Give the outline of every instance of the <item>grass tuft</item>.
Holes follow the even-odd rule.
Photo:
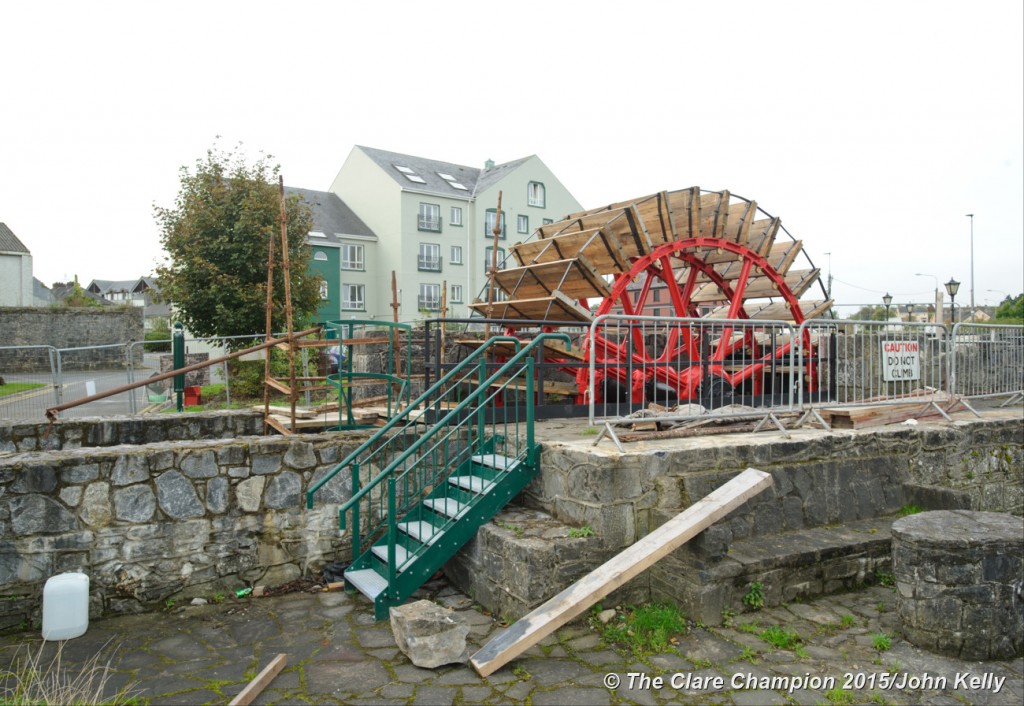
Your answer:
[[[107,685],[114,671],[108,662],[100,664],[101,650],[81,666],[69,667],[62,660],[63,642],[58,642],[52,656],[47,660],[44,654],[47,650],[47,642],[41,642],[37,651],[33,651],[26,646],[23,654],[19,651],[9,671],[0,671],[0,702],[8,706],[26,706],[38,704],[102,704],[108,706],[126,706],[139,703],[136,684],[131,683],[111,694],[112,686]]]

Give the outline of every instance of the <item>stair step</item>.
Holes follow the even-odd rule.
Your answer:
[[[498,454],[480,454],[471,456],[471,460],[479,465],[506,471],[511,470],[521,462],[517,459]]]
[[[467,512],[470,506],[450,498],[445,498],[441,499],[427,499],[423,501],[423,505],[437,512],[453,519],[457,519]]]
[[[461,476],[453,476],[449,477],[448,482],[453,485],[475,493],[481,493],[485,492],[495,485],[495,481],[472,475],[463,475]]]
[[[353,586],[361,593],[372,601],[387,588],[387,580],[371,568],[363,570],[347,571],[344,574],[345,580]]]
[[[428,522],[422,521],[397,523],[398,530],[412,538],[420,542],[428,545],[432,544],[441,536],[442,532],[440,529]]]
[[[397,564],[396,571],[401,571],[409,559],[409,553],[406,548],[400,545],[395,545],[395,556]],[[387,565],[388,561],[388,547],[385,543],[384,545],[377,545],[372,547],[372,553]]]

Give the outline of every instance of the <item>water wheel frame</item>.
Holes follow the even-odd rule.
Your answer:
[[[674,317],[758,321],[786,321],[796,326],[831,309],[830,299],[803,301],[799,297],[820,281],[818,268],[791,269],[799,255],[809,260],[800,242],[782,228],[780,220],[758,208],[756,202],[721,191],[706,191],[694,187],[674,192],[665,192],[576,214],[538,229],[530,240],[512,246],[505,268],[490,275],[505,297],[500,302],[470,304],[475,312],[503,319],[526,319],[587,324],[599,316],[618,312],[627,316],[643,314],[659,281],[669,295],[669,309]],[[609,382],[619,389],[627,388],[630,402],[642,403],[650,398],[653,383],[669,390],[677,401],[717,399],[728,400],[732,390],[747,381],[755,381],[766,365],[788,353],[793,342],[767,347],[757,340],[752,328],[744,326],[739,336],[724,321],[707,359],[698,349],[698,338],[685,324],[673,328],[661,350],[651,350],[636,327],[630,328],[628,344],[596,334],[592,348],[545,352],[545,361],[566,362],[595,359],[598,366],[595,394],[602,402]],[[747,363],[732,371],[724,362],[740,348],[751,353]],[[581,400],[590,383],[586,370],[574,369]],[[702,360],[699,365],[672,366],[670,360]],[[804,382],[813,390],[817,377],[811,369]],[[801,343],[812,350],[810,339]]]

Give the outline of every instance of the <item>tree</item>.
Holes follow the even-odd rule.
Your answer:
[[[173,303],[177,318],[193,333],[202,336],[250,336],[266,331],[268,246],[274,238],[275,261],[272,318],[274,332],[286,329],[284,283],[281,251],[279,165],[270,166],[263,155],[250,167],[237,152],[224,153],[211,148],[204,159],[197,160],[193,172],[183,166],[180,171],[180,189],[173,208],[154,207],[155,217],[161,229],[161,241],[169,260],[157,269],[162,299]],[[309,271],[310,252],[305,240],[313,223],[310,209],[295,196],[286,198],[286,216],[294,325],[301,326],[310,320],[319,303],[319,279]],[[249,344],[249,340],[234,340],[228,348],[239,349]]]
[[[1024,294],[1020,294],[1015,297],[1006,296],[995,312],[995,319],[996,323],[1005,324],[1019,324],[1024,323]]]
[[[886,312],[885,307],[881,307],[864,305],[848,318],[850,320],[875,321],[884,321],[886,317]]]

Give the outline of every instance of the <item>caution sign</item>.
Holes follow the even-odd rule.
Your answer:
[[[916,381],[920,379],[920,354],[918,341],[882,341],[882,358],[883,380],[887,382],[894,382]]]

